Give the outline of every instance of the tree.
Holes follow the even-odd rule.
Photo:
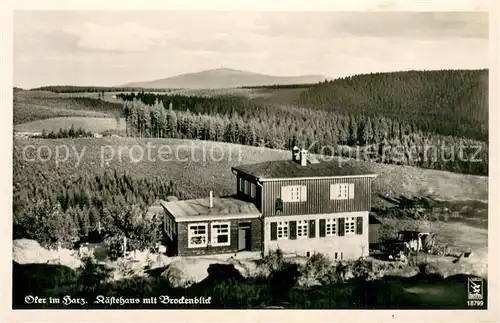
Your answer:
[[[370,117],[368,117],[364,125],[363,130],[363,134],[362,139],[363,137],[363,143],[366,145],[372,143],[373,139],[373,129],[372,122]]]

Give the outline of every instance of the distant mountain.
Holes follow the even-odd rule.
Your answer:
[[[128,83],[121,86],[126,87],[155,88],[179,88],[202,89],[227,88],[232,88],[246,86],[272,85],[277,84],[285,85],[292,84],[317,83],[329,79],[322,75],[281,76],[274,76],[257,73],[226,68],[220,68],[218,69],[207,70],[199,72],[183,74],[167,78],[152,81],[136,82]]]

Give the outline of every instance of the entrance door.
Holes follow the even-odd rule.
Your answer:
[[[238,232],[238,251],[250,251],[251,249],[251,223],[249,222],[247,223],[239,223]]]

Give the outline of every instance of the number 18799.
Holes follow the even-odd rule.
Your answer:
[[[482,306],[484,305],[484,301],[482,300],[468,300],[467,303],[467,305],[472,307],[477,306]]]

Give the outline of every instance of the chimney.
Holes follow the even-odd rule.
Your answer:
[[[209,207],[212,208],[213,206],[213,192],[211,189],[210,193],[209,202]]]
[[[307,157],[308,151],[304,149],[303,148],[300,152],[300,162],[301,166],[307,166]]]

